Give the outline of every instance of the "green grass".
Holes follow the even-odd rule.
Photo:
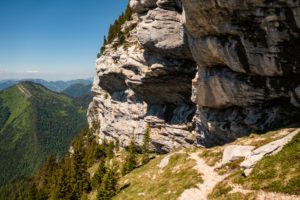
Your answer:
[[[117,195],[112,199],[123,199],[121,200],[130,199],[174,199],[178,198],[185,189],[188,189],[196,186],[197,183],[203,183],[201,176],[195,169],[192,169],[196,163],[193,159],[188,159],[189,155],[185,153],[179,153],[172,156],[167,166],[161,170],[158,166],[162,159],[166,156],[160,156],[152,160],[147,164],[143,166],[139,167],[127,175],[123,177],[119,180],[120,187],[121,189]],[[145,196],[139,196],[138,193],[145,193]],[[167,191],[171,191],[170,193]]]
[[[229,192],[232,191],[232,187],[223,181],[221,182],[220,182],[215,186],[213,190],[208,196],[208,198],[212,199],[224,196],[225,195]]]
[[[221,161],[223,156],[223,149],[218,147],[213,147],[215,148],[207,149],[203,149],[201,153],[200,152],[199,157],[205,160],[206,164],[210,166],[214,166],[216,163]]]
[[[247,184],[245,181],[244,185],[248,188],[256,190],[262,189],[266,191],[270,191],[300,195],[300,132],[293,139],[293,140],[283,147],[282,151],[277,154],[273,156],[269,156],[265,157],[255,165],[255,167],[247,179]]]
[[[231,175],[221,182],[223,184],[229,182],[242,185],[244,189],[257,190],[263,190],[268,192],[272,192],[285,193],[295,195],[300,195],[300,132],[289,143],[285,145],[281,151],[275,155],[265,157],[257,163],[251,173],[248,177],[243,177],[243,171],[238,166],[233,170]],[[222,168],[218,171],[221,172]]]

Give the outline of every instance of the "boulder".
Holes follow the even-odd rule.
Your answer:
[[[247,146],[235,145],[231,145],[226,147],[223,153],[222,163],[225,163],[232,162],[238,159],[247,157],[255,147],[256,146]]]
[[[245,171],[245,175],[247,176],[250,175],[250,174],[256,163],[260,160],[265,156],[275,155],[276,154],[280,151],[282,150],[283,146],[287,144],[288,142],[292,140],[294,136],[298,134],[299,130],[298,129],[281,139],[274,141],[263,146],[251,152],[241,164],[241,167],[243,167]]]

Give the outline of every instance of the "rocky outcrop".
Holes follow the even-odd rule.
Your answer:
[[[215,1],[175,0],[131,0],[130,5],[136,13],[133,19],[122,26],[122,30],[130,30],[130,37],[126,37],[126,43],[116,48],[113,44],[107,45],[105,51],[100,59],[96,60],[96,70],[98,75],[95,79],[92,90],[95,96],[88,113],[89,124],[100,120],[101,126],[99,134],[101,139],[105,137],[114,139],[120,137],[122,146],[126,148],[133,133],[135,137],[140,144],[146,127],[150,127],[153,147],[159,152],[170,152],[174,147],[181,146],[187,147],[197,145],[208,147],[225,144],[247,135],[256,130],[262,130],[279,124],[283,125],[300,114],[300,79],[296,78],[300,71],[300,59],[298,55],[300,48],[298,44],[300,31],[299,2],[290,0],[270,1],[244,0]]]
[[[106,46],[106,49],[100,59],[96,60],[96,70],[98,75],[95,79],[93,84],[92,91],[94,95],[94,99],[89,108],[88,115],[88,120],[91,127],[94,122],[100,122],[100,128],[99,132],[100,140],[120,138],[120,143],[122,147],[127,148],[132,137],[134,136],[137,143],[141,144],[146,128],[150,128],[153,148],[158,152],[163,153],[169,152],[173,149],[180,146],[187,147],[191,147],[197,144],[194,130],[195,126],[191,123],[196,109],[195,104],[190,100],[192,89],[191,81],[196,73],[196,64],[191,58],[191,54],[187,44],[187,40],[179,15],[174,11],[174,15],[164,18],[165,12],[159,8],[152,21],[154,23],[148,23],[148,29],[144,28],[149,15],[141,15],[138,20],[137,14],[132,21],[125,24],[123,29],[127,28],[134,27],[130,32],[131,37],[126,38],[126,43],[116,48],[111,44]],[[159,34],[155,36],[155,32],[158,25],[164,27],[163,23],[170,23],[169,27],[175,27],[172,31],[164,30]],[[137,27],[131,25],[140,21]],[[149,37],[146,37],[150,29]],[[168,38],[167,42],[164,41]]]
[[[258,148],[247,155],[245,160],[241,163],[241,167],[243,167],[246,176],[250,175],[250,174],[256,163],[260,160],[265,156],[275,155],[276,154],[281,151],[284,146],[285,145],[293,139],[293,137],[299,133],[299,130],[297,129],[288,135],[283,138],[267,144]]]
[[[227,163],[232,162],[238,159],[248,157],[246,156],[250,155],[252,150],[255,149],[255,146],[248,146],[236,145],[232,145],[227,147],[226,147],[223,153],[222,163]]]
[[[194,59],[198,65],[198,71],[193,83],[192,101],[198,105],[197,113],[195,117],[197,125],[196,132],[200,133],[198,139],[200,143],[206,146],[212,146],[229,142],[237,138],[247,135],[253,131],[267,128],[290,121],[295,116],[299,116],[299,99],[296,91],[300,83],[298,78],[300,61],[298,55],[300,48],[297,44],[299,40],[299,2],[290,0],[277,1],[235,0],[223,1],[219,0],[213,1],[205,1],[182,0],[184,26],[187,30],[190,49]]]

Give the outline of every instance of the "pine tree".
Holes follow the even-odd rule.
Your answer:
[[[87,196],[86,192],[84,192],[80,200],[88,200],[88,196]]]
[[[104,39],[103,46],[107,45],[108,44],[107,41],[106,36],[104,34]]]
[[[110,25],[110,26],[107,38],[108,42],[109,43],[110,43],[114,40],[115,34],[114,33],[114,29],[113,25]]]
[[[120,145],[119,138],[116,139],[115,151],[118,152],[120,149]]]
[[[92,181],[94,189],[95,188],[96,188],[100,185],[101,185],[102,180],[107,171],[105,165],[105,158],[103,157],[100,162],[97,170],[93,177]]]
[[[143,140],[142,151],[143,156],[142,157],[142,164],[145,164],[149,162],[150,158],[149,159],[150,144],[151,140],[150,135],[150,128],[148,124],[146,129]]]
[[[104,144],[100,144],[102,145],[97,145],[94,150],[93,155],[93,156],[96,160],[100,160],[102,157],[106,157],[106,154]]]
[[[108,158],[111,159],[114,157],[114,151],[113,153],[114,147],[114,143],[112,140],[108,145],[107,149],[107,153],[106,153]]]
[[[57,195],[59,199],[65,200],[69,199],[70,194],[69,193],[70,189],[69,180],[68,182],[69,178],[67,175],[66,168],[65,166],[62,166],[59,172],[57,183],[57,185],[56,189]]]
[[[87,193],[91,189],[89,181],[89,175],[87,171],[87,167],[85,155],[84,143],[82,137],[80,137],[80,138],[76,140],[76,142],[74,146],[74,152],[72,156],[72,178],[73,190],[75,193],[76,198],[79,199],[86,190]]]
[[[45,199],[51,194],[51,190],[54,186],[55,188],[55,178],[58,164],[57,166],[57,164],[52,154],[50,154],[50,155],[46,161],[43,166],[43,169],[38,171],[37,175],[35,179],[36,182],[38,186],[37,198],[40,199]]]
[[[123,164],[121,172],[123,176],[127,174],[132,171],[132,170],[136,168],[137,162],[137,156],[138,148],[136,144],[135,145],[135,140],[134,133],[130,143],[129,150],[129,154],[127,155]]]
[[[107,173],[103,177],[101,185],[98,191],[97,199],[100,200],[108,200],[115,196],[117,192],[117,183],[118,175],[117,171],[118,167],[114,164],[107,169]]]
[[[19,200],[19,193],[17,192],[15,193],[14,194],[12,200]]]
[[[131,18],[133,12],[129,4],[130,3],[128,3],[125,13],[124,19],[125,21],[129,21]]]

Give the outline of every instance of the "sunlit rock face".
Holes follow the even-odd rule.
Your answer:
[[[196,110],[196,105],[191,101],[192,89],[192,81],[197,71],[197,66],[195,61],[193,61],[188,45],[187,35],[183,26],[181,16],[177,11],[166,10],[162,8],[158,8],[155,3],[155,7],[148,12],[139,15],[135,15],[132,21],[125,24],[131,25],[130,35],[133,36],[126,39],[127,46],[121,46],[115,49],[111,45],[107,45],[104,53],[96,62],[96,66],[97,76],[94,81],[92,91],[94,95],[94,99],[91,103],[88,113],[88,120],[91,126],[96,122],[100,122],[100,129],[98,133],[100,137],[100,142],[105,138],[108,140],[114,140],[119,137],[122,148],[127,148],[133,135],[138,144],[142,144],[143,136],[149,125],[153,149],[160,153],[164,153],[172,151],[175,147],[192,147],[197,145],[195,133],[195,125],[191,123]],[[139,1],[139,5],[151,5],[144,1]],[[167,27],[163,24],[171,24]],[[155,33],[158,29],[159,34]]]
[[[298,76],[300,68],[299,21],[299,1],[285,0],[271,1],[249,0],[210,1],[182,0],[183,16],[184,25],[188,33],[189,46],[194,59],[198,65],[198,71],[193,82],[192,101],[198,105],[197,113],[195,117],[197,124],[196,132],[200,134],[198,142],[206,146],[211,146],[233,141],[237,138],[248,135],[255,130],[260,130],[289,122],[295,116],[299,115],[299,98],[297,92],[300,84]]]
[[[94,122],[100,121],[101,125],[99,132],[100,140],[120,138],[121,146],[127,149],[131,136],[135,136],[137,143],[141,144],[143,135],[148,125],[151,129],[151,135],[153,147],[156,151],[163,153],[168,152],[179,146],[190,147],[199,145],[208,147],[227,143],[256,131],[279,125],[285,125],[299,115],[300,101],[300,81],[297,77],[300,71],[299,37],[300,29],[299,1],[280,0],[276,1],[247,0],[212,0],[131,0],[130,5],[136,13],[132,21],[125,24],[130,31],[131,37],[126,39],[128,44],[114,49],[112,45],[107,45],[106,50],[101,58],[96,61],[96,70],[98,75],[95,79],[92,90],[95,99],[90,105],[88,116],[90,126]]]

